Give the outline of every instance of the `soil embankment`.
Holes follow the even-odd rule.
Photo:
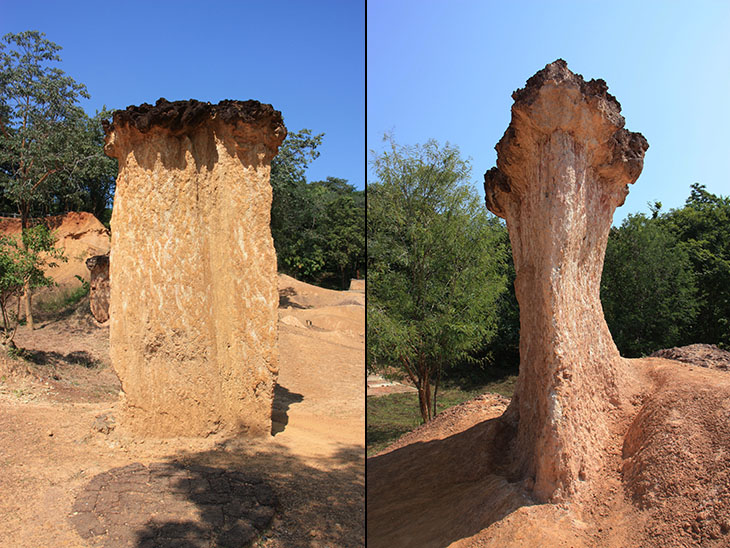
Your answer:
[[[727,418],[730,407],[730,375],[709,363],[705,352],[691,347],[671,351],[689,361],[694,354],[698,361],[689,363],[659,358],[629,360],[639,382],[631,416],[613,431],[606,452],[608,457],[590,495],[580,501],[561,504],[538,504],[522,482],[511,482],[504,472],[512,467],[504,458],[512,434],[507,424],[499,418],[506,405],[485,396],[472,401],[409,434],[378,455],[368,459],[368,544],[375,547],[396,546],[522,547],[526,546],[644,548],[700,546],[714,548],[727,547],[730,540],[730,425]],[[730,355],[714,348],[713,354],[723,363]]]
[[[81,285],[76,276],[89,280],[89,271],[84,262],[87,258],[108,253],[110,249],[110,233],[93,214],[86,212],[70,212],[62,215],[48,217],[43,219],[57,239],[56,247],[63,249],[67,262],[57,262],[57,266],[47,269],[46,273],[60,286],[76,286]],[[0,234],[18,237],[21,230],[21,221],[17,218],[0,217]]]

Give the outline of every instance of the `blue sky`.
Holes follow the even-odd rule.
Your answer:
[[[648,212],[647,201],[661,200],[664,209],[682,206],[690,191],[690,183],[699,182],[716,194],[730,195],[730,1],[566,1],[368,0],[367,31],[367,149],[382,150],[382,133],[391,130],[399,144],[422,143],[430,138],[460,146],[463,156],[472,158],[473,180],[482,195],[482,174],[496,163],[495,145],[509,124],[512,92],[538,70],[559,57],[566,60],[570,69],[588,79],[603,78],[622,106],[627,129],[643,133],[650,143],[641,177],[631,188],[626,204],[616,212],[615,222],[631,212]]]
[[[61,70],[87,86],[92,99],[81,104],[90,115],[103,106],[116,109],[145,102],[153,103],[162,96],[169,100],[190,99],[217,102],[223,99],[254,99],[271,104],[283,114],[287,128],[292,132],[305,128],[325,135],[320,157],[311,165],[306,177],[311,181],[331,176],[344,178],[362,190],[365,182],[365,0],[188,1],[128,0],[119,2],[83,1],[0,0],[0,35],[34,29],[46,33],[47,38],[63,47]]]

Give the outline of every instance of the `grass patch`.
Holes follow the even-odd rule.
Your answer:
[[[367,412],[366,449],[368,457],[375,454],[388,446],[404,434],[416,428],[422,423],[418,403],[418,397],[416,393],[401,393],[377,397],[371,396],[367,398]],[[491,382],[479,388],[463,389],[457,386],[446,387],[440,390],[438,396],[438,408],[439,412],[469,400],[480,394],[487,392],[497,393],[507,397],[512,397],[517,376],[509,376]]]
[[[63,288],[49,295],[36,299],[34,306],[42,315],[47,316],[62,314],[70,310],[89,294],[89,284],[86,282],[80,286],[75,288]]]

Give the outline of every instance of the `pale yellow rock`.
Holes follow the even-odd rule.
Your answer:
[[[603,80],[586,82],[568,69],[564,61],[558,60],[533,76],[525,88],[513,93],[512,122],[497,146],[498,164],[484,175],[487,208],[507,221],[516,272],[515,289],[520,308],[520,371],[515,393],[504,419],[517,431],[512,447],[514,476],[524,478],[539,500],[563,500],[590,483],[602,466],[611,429],[622,417],[621,409],[631,391],[630,372],[617,351],[605,322],[600,299],[600,282],[607,239],[615,208],[624,203],[628,185],[638,179],[648,144],[642,135],[625,130],[618,102],[608,92]]]
[[[257,102],[224,102],[214,105],[192,101],[169,103],[161,99],[154,108],[147,104],[115,113],[112,125],[107,127],[106,154],[118,159],[119,167],[112,222],[110,339],[112,363],[122,383],[126,403],[122,424],[138,434],[157,436],[204,435],[220,430],[244,431],[251,434],[270,433],[273,389],[277,373],[277,285],[276,258],[270,231],[270,163],[286,134],[279,112]]]

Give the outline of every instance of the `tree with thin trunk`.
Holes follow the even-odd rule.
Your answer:
[[[72,181],[73,174],[84,161],[74,144],[81,124],[86,116],[77,104],[79,97],[89,97],[84,85],[76,82],[53,64],[60,62],[59,53],[61,47],[46,39],[44,34],[37,31],[27,31],[16,34],[6,34],[0,44],[0,188],[5,196],[16,205],[21,221],[22,230],[26,231],[30,225],[30,218],[34,208],[63,193],[58,190]],[[26,284],[24,292],[25,309],[29,328],[34,328],[31,307],[31,286]],[[21,246],[25,249],[25,238],[21,238]]]
[[[447,144],[443,147],[434,141],[415,147],[400,146],[388,137],[389,150],[373,155],[372,166],[378,180],[367,186],[367,295],[368,363],[399,366],[417,388],[422,421],[427,422],[436,414],[439,383],[444,369],[468,357],[471,351],[485,347],[497,331],[497,299],[506,288],[506,280],[503,274],[507,251],[501,223],[484,210],[476,191],[469,184],[470,165],[460,157],[458,149]]]
[[[62,251],[54,247],[55,237],[45,225],[38,225],[25,231],[22,243],[11,236],[0,236],[0,314],[2,318],[2,336],[0,336],[0,346],[6,349],[15,348],[13,340],[17,329],[21,294],[28,287],[35,288],[53,285],[53,279],[45,274],[43,270],[57,266],[56,261],[66,261]],[[14,312],[10,306],[17,303],[17,308]]]

